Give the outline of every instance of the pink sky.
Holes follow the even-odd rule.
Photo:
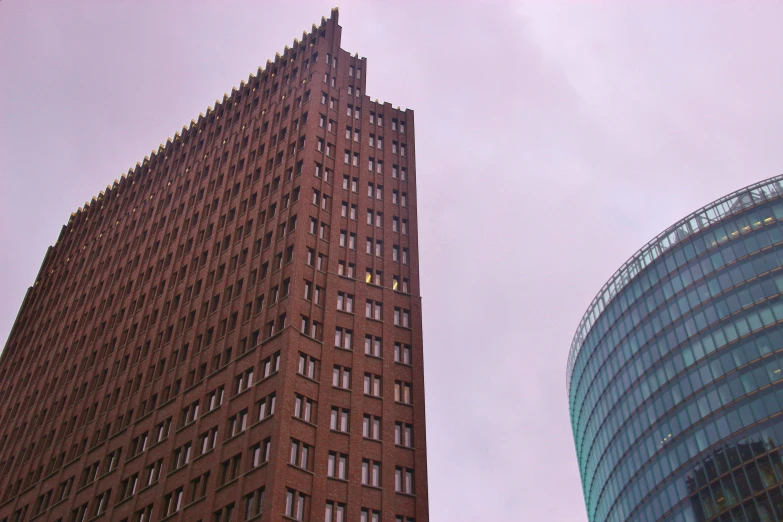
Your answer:
[[[368,58],[368,95],[416,110],[421,266],[424,306],[431,520],[449,522],[485,520],[581,522],[586,519],[567,410],[565,368],[571,337],[589,301],[619,265],[649,239],[682,216],[732,190],[780,173],[783,130],[783,48],[780,31],[783,4],[770,2],[491,2],[481,7],[457,2],[350,2],[339,3],[344,48]],[[32,283],[44,254],[72,212],[263,64],[335,5],[322,2],[69,2],[4,0],[0,4],[0,341],[3,346],[27,287]]]

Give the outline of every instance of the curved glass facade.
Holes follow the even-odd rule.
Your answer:
[[[570,413],[589,521],[746,521],[771,522],[783,520],[783,274],[783,176],[778,176],[729,195],[679,221],[640,250],[611,278],[591,304],[576,333],[569,358],[567,377]]]

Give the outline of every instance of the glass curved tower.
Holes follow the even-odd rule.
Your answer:
[[[678,221],[638,251],[607,282],[590,305],[578,327],[569,354],[567,380],[570,414],[588,516],[591,522],[650,521],[722,522],[727,521],[775,522],[783,518],[783,298],[783,176],[778,176],[732,193]]]

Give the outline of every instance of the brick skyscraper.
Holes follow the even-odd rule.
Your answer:
[[[337,10],[186,128],[73,215],[45,257],[37,279],[25,297],[0,362],[0,521],[200,521],[427,522],[428,510],[421,305],[418,265],[414,115],[366,97],[367,61],[341,49]]]

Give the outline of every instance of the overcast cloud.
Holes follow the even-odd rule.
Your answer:
[[[733,190],[781,172],[783,53],[780,28],[783,10],[780,2],[492,2],[480,7],[458,2],[363,2],[344,0],[339,3],[344,49],[368,57],[368,95],[415,110],[428,426],[431,520],[447,522],[486,520],[578,522],[586,521],[567,408],[564,370],[571,337],[590,300],[616,268],[645,242],[683,215]],[[187,123],[330,11],[333,2],[65,2],[6,0],[0,3],[0,346],[4,344],[27,287],[33,282],[42,258],[71,213]]]

